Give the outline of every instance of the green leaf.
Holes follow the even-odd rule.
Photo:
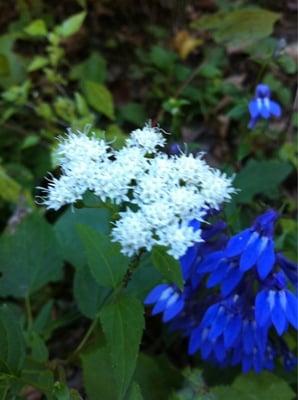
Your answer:
[[[112,366],[117,387],[118,396],[117,399],[121,400],[124,398],[130,384],[135,368],[144,326],[143,307],[139,301],[132,297],[123,296],[118,298],[116,302],[108,305],[104,307],[100,314],[100,318],[107,343],[108,348],[111,356]]]
[[[169,283],[175,283],[178,287],[183,288],[183,280],[182,276],[181,269],[179,262],[169,255],[167,253],[165,248],[161,246],[154,246],[151,259],[154,266],[166,279]]]
[[[137,126],[141,126],[145,123],[146,119],[146,114],[144,108],[141,104],[132,102],[129,102],[121,108],[121,114],[123,119],[136,125]]]
[[[155,355],[154,358],[142,353],[140,353],[137,364],[134,379],[140,386],[144,400],[169,399],[172,392],[181,386],[182,377],[179,371],[174,368],[165,357]]]
[[[26,27],[25,26],[24,30],[28,35],[35,37],[36,36],[46,36],[47,34],[47,28],[43,19],[37,19],[32,22]]]
[[[85,208],[81,209],[75,209],[75,211],[68,209],[57,221],[54,228],[61,246],[63,258],[77,268],[82,268],[88,263],[85,255],[83,246],[76,228],[76,225],[80,224],[87,225],[93,228],[97,231],[107,235],[110,229],[109,219],[110,215],[107,209],[90,209]]]
[[[120,253],[120,245],[111,242],[110,238],[108,236],[98,232],[91,228],[85,225],[78,225],[77,229],[83,244],[91,272],[99,285],[110,288],[116,288],[122,280],[127,270],[129,263],[129,259]]]
[[[269,372],[264,371],[260,374],[251,373],[238,376],[230,387],[220,386],[214,388],[213,392],[217,395],[220,400],[293,400],[295,394],[287,383],[279,377]]]
[[[110,289],[100,286],[95,280],[93,276],[90,272],[88,266],[85,267],[76,271],[74,281],[74,285],[73,292],[75,300],[78,305],[79,310],[86,316],[91,319],[94,319],[97,313],[110,291]]]
[[[255,41],[262,39],[271,35],[275,22],[279,20],[281,16],[281,14],[260,8],[245,8],[241,9],[238,9],[226,11],[220,11],[212,15],[204,16],[192,24],[192,26],[201,30],[211,30],[215,41],[219,43],[225,42],[234,45],[240,45],[243,47]]]
[[[106,78],[107,72],[106,60],[102,56],[99,52],[92,52],[88,58],[81,63],[76,65],[71,69],[70,76],[71,79],[80,80],[81,83],[87,80],[90,81],[95,82],[100,84],[104,82]]]
[[[0,76],[6,76],[8,75],[10,70],[9,63],[9,62],[6,56],[2,54],[0,54]]]
[[[21,191],[21,187],[18,182],[17,182],[8,175],[7,174],[4,169],[0,166],[0,196],[3,200],[15,203],[19,200],[19,198]]]
[[[159,46],[153,46],[150,51],[149,57],[153,65],[162,70],[162,71],[169,72],[173,71],[173,69],[174,65],[178,58],[176,54],[176,53],[173,52]]]
[[[54,304],[53,300],[49,300],[40,310],[33,322],[33,329],[37,334],[44,335],[48,326],[52,319],[53,304]]]
[[[62,24],[57,27],[57,33],[64,38],[66,38],[78,32],[82,25],[86,16],[86,12],[82,12],[72,16],[65,20]]]
[[[31,355],[32,359],[42,363],[47,361],[49,355],[47,347],[44,341],[36,332],[32,331],[30,331],[27,336],[26,339],[27,346],[29,347],[31,351]]]
[[[60,278],[62,270],[62,260],[59,245],[52,227],[41,217],[37,214],[32,214],[23,221],[19,226],[15,234],[4,234],[0,239],[0,270],[2,274],[0,278],[0,292],[1,296],[25,297],[39,289],[50,281],[55,281]]]
[[[27,358],[25,364],[21,373],[20,385],[24,387],[24,383],[30,386],[36,385],[41,392],[47,395],[47,400],[54,400],[51,394],[54,382],[53,372],[46,368],[43,364]]]
[[[87,398],[90,400],[97,400],[100,398],[106,400],[113,400],[117,399],[117,389],[115,385],[115,380],[113,374],[109,352],[107,347],[102,347],[83,354],[82,356],[83,378],[87,394]]]
[[[27,70],[30,72],[32,72],[40,69],[47,65],[49,62],[48,58],[41,56],[36,56],[36,58],[35,56],[29,65],[28,64]]]
[[[126,396],[126,400],[143,400],[143,398],[140,387],[137,382],[133,382],[133,383],[127,397]]]
[[[83,85],[83,89],[88,102],[96,111],[100,112],[106,116],[111,119],[115,119],[114,112],[114,107],[113,100],[111,92],[107,88],[107,87],[101,84],[92,81],[86,80]]]
[[[21,369],[23,365],[25,357],[25,344],[21,329],[19,320],[15,316],[12,311],[8,306],[4,304],[0,308],[0,370],[1,372],[17,374]]]
[[[250,160],[246,165],[236,176],[234,183],[234,187],[241,189],[241,192],[235,196],[235,201],[242,203],[248,203],[258,194],[263,194],[270,198],[272,198],[278,194],[278,185],[288,176],[292,169],[290,164],[276,160],[264,160],[262,161]]]

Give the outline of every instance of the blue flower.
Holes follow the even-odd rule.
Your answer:
[[[152,316],[163,312],[163,322],[167,322],[174,318],[178,314],[183,310],[184,305],[184,301],[182,297],[181,292],[172,285],[164,284],[160,284],[153,289],[147,296],[144,302],[146,305],[150,305],[155,304],[152,311]]]
[[[278,272],[272,279],[268,286],[257,294],[255,301],[255,317],[259,326],[269,326],[273,324],[278,334],[281,335],[288,329],[288,323],[292,325],[296,329],[298,329],[298,299],[291,291],[287,289],[287,280],[283,272]]]
[[[276,101],[271,100],[271,92],[269,86],[264,84],[259,84],[256,88],[256,94],[254,99],[249,102],[249,110],[251,117],[248,127],[253,128],[259,119],[262,118],[267,120],[272,116],[279,118],[282,112],[281,107]]]

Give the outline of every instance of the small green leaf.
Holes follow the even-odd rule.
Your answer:
[[[32,72],[40,69],[47,65],[49,62],[48,58],[41,56],[37,56],[33,58],[33,59],[28,66],[27,69],[30,72]]]
[[[25,297],[34,292],[50,281],[54,281],[60,278],[62,270],[62,260],[59,245],[52,227],[41,217],[37,214],[32,214],[23,221],[19,226],[15,234],[5,234],[0,239],[0,270],[2,274],[0,278],[0,292],[1,296]]]
[[[27,34],[34,37],[37,36],[46,36],[47,34],[47,28],[43,19],[37,19],[29,24],[24,30]]]
[[[104,400],[113,400],[117,399],[117,389],[115,385],[115,381],[111,365],[111,361],[109,353],[107,347],[101,347],[93,350],[83,354],[82,357],[83,377],[88,399],[91,400],[97,400],[100,398]]]
[[[10,373],[17,374],[21,369],[23,365],[25,357],[25,344],[21,329],[19,320],[15,316],[12,311],[8,306],[4,304],[0,309],[0,371],[6,373]]]
[[[88,58],[81,63],[73,66],[70,73],[70,79],[80,80],[82,82],[87,80],[101,84],[105,81],[107,73],[106,61],[100,53],[96,52],[92,52]]]
[[[144,108],[141,104],[133,102],[130,102],[126,104],[121,108],[121,114],[123,119],[136,125],[137,126],[141,126],[145,123],[146,119],[146,114]]]
[[[295,394],[288,384],[281,378],[269,372],[264,371],[260,374],[251,373],[243,375],[239,375],[235,380],[231,386],[217,386],[212,391],[217,395],[220,400],[290,400],[294,398]]]
[[[54,400],[71,400],[70,392],[68,387],[63,383],[59,382],[55,382],[52,394],[53,394]]]
[[[87,265],[85,267],[76,271],[74,281],[74,286],[73,291],[74,297],[79,308],[82,313],[89,318],[94,319],[97,313],[110,291],[110,289],[103,287],[99,286],[99,285],[91,274]]]
[[[83,244],[87,258],[89,267],[92,274],[98,283],[99,285],[110,288],[115,288],[119,285],[127,270],[129,263],[129,259],[121,254],[119,244],[113,244],[108,236],[98,232],[86,225],[78,225],[77,229]]]
[[[182,289],[183,285],[183,280],[182,276],[181,269],[179,262],[169,255],[167,253],[165,248],[161,246],[155,246],[152,251],[152,262],[155,268],[171,283],[175,284]]]
[[[44,341],[36,332],[32,331],[31,331],[27,334],[26,341],[27,345],[31,351],[31,355],[32,359],[42,363],[47,361],[49,356],[47,347]]]
[[[106,116],[111,119],[115,119],[114,112],[114,108],[113,99],[110,91],[104,85],[88,80],[84,82],[83,88],[86,98],[88,102],[96,111],[100,112]]]
[[[263,194],[270,198],[272,198],[278,194],[278,185],[288,176],[292,169],[290,164],[276,160],[261,160],[263,161],[250,160],[246,165],[236,176],[234,183],[235,187],[242,190],[235,197],[235,201],[242,203],[249,203],[256,194]]]
[[[133,297],[123,296],[118,298],[116,302],[108,305],[104,307],[100,314],[100,318],[110,354],[112,363],[112,367],[117,387],[118,397],[116,399],[123,400],[130,384],[135,368],[144,326],[143,308],[140,302]]]
[[[0,76],[7,76],[9,74],[10,70],[9,62],[6,56],[2,54],[0,54]]]
[[[86,12],[82,12],[72,16],[65,20],[62,24],[57,27],[57,30],[58,34],[64,38],[66,38],[78,32],[82,25],[86,16]]]
[[[0,166],[0,196],[3,200],[15,203],[18,201],[21,191],[21,186],[15,180],[8,176],[4,169]]]

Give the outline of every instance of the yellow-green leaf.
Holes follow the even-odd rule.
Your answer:
[[[107,88],[107,87],[101,84],[91,81],[85,81],[83,87],[87,101],[96,111],[100,112],[106,116],[111,119],[115,119],[114,112],[114,108],[113,99],[111,93]]]
[[[47,28],[45,22],[41,19],[36,19],[27,26],[24,30],[28,35],[33,36],[46,36],[47,34]]]

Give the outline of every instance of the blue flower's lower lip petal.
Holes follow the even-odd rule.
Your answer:
[[[166,284],[160,284],[151,290],[151,291],[147,296],[144,301],[144,305],[145,303],[146,305],[155,303],[159,298],[164,290],[168,288],[170,286]]]
[[[222,340],[218,340],[215,345],[214,350],[215,356],[218,362],[222,362],[225,358],[226,354],[225,348]]]
[[[272,270],[275,260],[274,248],[274,244],[272,240],[269,240],[265,248],[260,256],[257,261],[257,267],[258,273],[261,279],[264,280]]]
[[[269,321],[270,317],[270,309],[268,301],[268,291],[264,290],[257,294],[255,301],[255,318],[258,325],[262,327],[263,326]]]
[[[228,257],[233,257],[239,255],[243,251],[247,244],[252,234],[252,233],[251,229],[247,229],[232,237],[229,241],[226,248],[225,252],[225,256]]]
[[[268,108],[263,104],[261,108],[260,109],[260,113],[261,117],[265,119],[269,119],[270,115],[270,112]]]
[[[256,235],[253,241],[249,241],[248,245],[247,246],[243,252],[240,259],[240,270],[244,272],[248,270],[253,267],[256,263],[257,259],[258,259],[261,248],[261,241],[260,237]]]
[[[244,352],[247,354],[248,354],[252,353],[253,347],[254,349],[255,339],[254,330],[252,325],[251,323],[246,321],[242,326],[242,336]]]
[[[206,284],[206,288],[210,288],[218,284],[223,280],[227,273],[229,268],[229,265],[227,264],[220,264],[216,270],[210,275]]]
[[[241,330],[242,324],[242,320],[239,315],[234,315],[228,323],[224,331],[224,343],[227,348],[231,347],[234,343],[238,337]]]
[[[213,323],[212,323],[210,331],[208,337],[210,341],[216,340],[223,332],[227,324],[228,320],[227,316],[224,310],[221,310],[217,316],[217,317]]]
[[[287,304],[286,307],[286,314],[288,321],[292,324],[295,329],[298,329],[298,302],[297,298],[294,294],[289,291],[286,291]]]
[[[276,299],[275,304],[273,308],[271,316],[272,322],[278,334],[278,335],[282,335],[286,329],[287,325],[286,317],[281,305],[279,296],[276,296]]]
[[[280,105],[277,102],[270,100],[270,113],[274,116],[278,118],[281,116],[282,112]]]
[[[258,103],[256,99],[255,99],[249,102],[249,111],[252,118],[254,119],[258,117],[259,113]]]
[[[202,262],[198,264],[197,268],[197,272],[199,273],[208,272],[214,271],[223,258],[224,254],[222,251],[216,251],[218,252],[214,252],[205,258]]]
[[[156,304],[152,310],[151,314],[153,315],[153,316],[162,312],[166,309],[167,304],[167,300],[163,301],[160,301],[157,303]]]
[[[233,268],[228,274],[225,278],[222,284],[221,288],[221,292],[222,296],[226,296],[232,292],[239,283],[241,280],[243,276],[243,273],[238,269],[240,268]]]
[[[188,349],[188,353],[191,355],[193,354],[199,349],[201,340],[201,331],[200,327],[198,327],[193,330],[191,335],[190,337]]]
[[[168,308],[166,310],[163,315],[163,322],[167,322],[169,321],[179,314],[182,310],[184,306],[184,301],[181,299],[178,300]]]

